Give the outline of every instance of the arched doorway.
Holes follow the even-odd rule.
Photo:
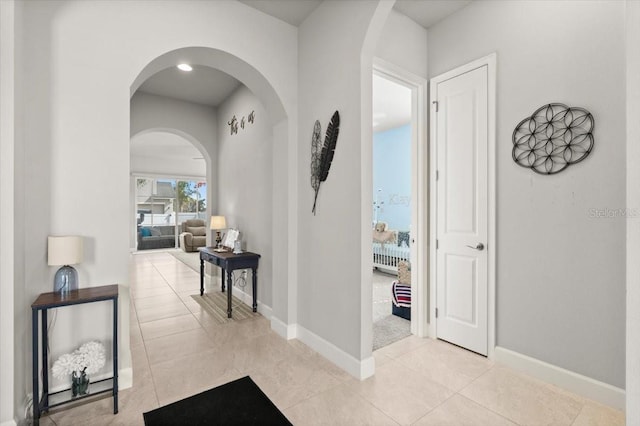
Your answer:
[[[183,221],[193,219],[207,220],[210,215],[211,185],[212,179],[210,155],[199,141],[187,133],[174,129],[148,129],[133,135],[131,139],[131,154],[130,158],[132,199],[131,206],[134,215],[130,243],[132,251],[159,248],[178,248],[180,228]],[[159,238],[151,239],[141,237],[142,228],[166,229],[166,233]]]
[[[234,55],[217,49],[201,47],[189,47],[171,51],[159,56],[147,64],[134,80],[130,88],[132,98],[137,90],[150,76],[181,63],[188,63],[193,66],[215,68],[239,80],[261,103],[265,112],[263,118],[268,125],[272,143],[269,158],[257,159],[268,164],[269,170],[269,179],[257,182],[269,196],[268,223],[272,256],[261,257],[261,271],[263,262],[269,262],[269,267],[261,275],[261,287],[258,291],[258,296],[262,290],[268,302],[265,312],[271,319],[272,327],[282,335],[287,337],[289,324],[295,323],[295,303],[293,299],[296,267],[295,207],[296,190],[289,184],[291,171],[288,159],[293,145],[290,135],[296,134],[290,127],[288,115],[280,97],[266,77],[251,65]],[[212,183],[211,175],[217,170],[218,158],[218,147],[215,141],[207,141],[194,135],[194,139],[202,141],[203,153],[208,153],[207,170],[208,181]],[[131,134],[134,135],[149,128],[180,128],[180,126],[170,125],[165,122],[156,121],[153,125],[142,126],[131,120]],[[208,214],[217,214],[219,209],[216,185],[212,184],[209,190]]]

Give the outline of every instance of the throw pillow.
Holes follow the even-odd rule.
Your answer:
[[[150,230],[152,236],[161,236],[162,234],[161,230],[155,227],[152,227]]]
[[[151,232],[151,230],[149,228],[143,227],[140,232],[142,237],[148,237],[152,235]]]
[[[410,245],[410,235],[409,231],[399,231],[398,234],[398,246],[402,248],[403,243],[405,243],[408,248]]]
[[[187,232],[189,232],[194,236],[206,236],[206,227],[202,226],[200,227],[187,227]]]
[[[406,261],[399,261],[398,264],[398,281],[403,284],[410,285],[411,285],[411,270],[410,263]]]

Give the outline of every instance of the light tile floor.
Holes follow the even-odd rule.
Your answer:
[[[297,340],[287,341],[271,331],[269,322],[261,316],[222,325],[212,320],[190,296],[198,291],[199,275],[169,254],[156,252],[134,255],[131,261],[131,344],[133,368],[133,387],[119,392],[120,413],[113,416],[110,398],[52,412],[41,420],[41,425],[143,425],[142,413],[241,377],[249,375],[295,425],[572,425],[624,425],[624,417],[622,413],[515,372],[482,357],[446,343],[412,336],[376,351],[376,375],[362,382],[354,379]]]

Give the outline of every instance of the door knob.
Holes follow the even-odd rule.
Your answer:
[[[478,243],[475,247],[468,245],[466,246],[468,247],[480,251],[484,250],[484,244],[482,243]]]

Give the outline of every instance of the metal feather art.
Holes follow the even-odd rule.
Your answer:
[[[312,211],[315,215],[318,194],[321,182],[326,181],[334,155],[339,132],[340,120],[338,111],[335,111],[326,129],[324,144],[320,148],[320,137],[321,129],[319,121],[315,121],[312,142],[311,177],[311,185],[315,192],[314,201]]]
[[[321,146],[320,142],[321,134],[321,125],[319,121],[320,120],[316,120],[314,126],[312,138],[311,153],[311,185],[315,193],[317,194],[319,187],[320,183],[318,173],[318,169],[320,161]]]

